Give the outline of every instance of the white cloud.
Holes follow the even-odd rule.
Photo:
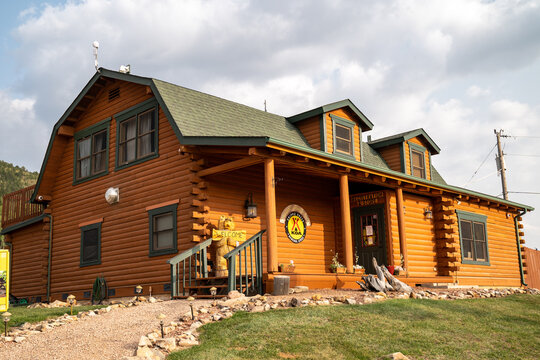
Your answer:
[[[11,162],[14,158],[19,160],[18,165],[23,165],[31,169],[35,169],[39,168],[51,130],[38,121],[37,121],[34,109],[35,100],[27,98],[19,99],[10,97],[8,93],[4,91],[0,91],[0,125],[0,150],[0,159],[6,161]]]
[[[490,90],[489,89],[485,89],[475,85],[471,85],[467,90],[466,94],[470,97],[472,98],[476,98],[488,96],[490,94]]]

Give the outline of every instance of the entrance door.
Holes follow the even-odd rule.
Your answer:
[[[353,208],[355,243],[355,253],[358,258],[358,264],[363,265],[367,273],[375,274],[375,270],[372,263],[372,257],[375,257],[379,265],[386,264],[385,222],[384,215],[384,204],[374,206]]]

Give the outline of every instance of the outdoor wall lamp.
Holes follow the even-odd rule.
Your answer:
[[[245,207],[245,215],[244,219],[248,219],[256,218],[257,216],[257,205],[253,203],[253,197],[251,192],[250,192],[247,199],[246,199],[244,207]]]
[[[67,300],[70,306],[71,310],[71,315],[73,315],[73,306],[75,302],[76,297],[72,294],[70,294],[67,298]]]
[[[5,328],[5,337],[7,337],[8,331],[8,322],[10,321],[10,317],[12,314],[6,311],[7,312],[2,313],[2,316]]]
[[[425,208],[424,211],[424,215],[426,219],[431,219],[433,218],[433,214],[431,210],[429,208]]]

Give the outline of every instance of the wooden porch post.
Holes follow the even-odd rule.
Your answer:
[[[267,235],[268,242],[267,245],[267,269],[269,273],[273,272],[277,272],[278,268],[277,251],[277,238],[276,215],[276,206],[274,174],[274,160],[266,158],[264,162],[265,174],[265,199],[266,213]]]
[[[341,206],[342,228],[343,247],[345,254],[345,263],[346,269],[348,273],[353,273],[353,251],[352,234],[351,217],[349,195],[348,179],[348,175],[344,174],[340,174],[340,202]]]
[[[404,263],[404,267],[408,270],[408,261],[406,241],[406,235],[404,217],[403,195],[402,188],[396,188],[397,215],[398,221],[398,227],[400,248],[400,252],[403,256]]]

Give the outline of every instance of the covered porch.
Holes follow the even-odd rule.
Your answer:
[[[445,283],[454,282],[446,259],[438,252],[434,219],[422,220],[420,232],[426,232],[422,239],[409,241],[413,254],[421,252],[424,258],[414,259],[409,269],[409,256],[403,194],[404,190],[422,199],[428,205],[420,204],[416,215],[425,218],[424,209],[430,209],[432,216],[441,206],[443,191],[388,176],[371,169],[361,169],[339,161],[330,161],[322,157],[308,156],[287,149],[249,148],[198,148],[184,147],[183,151],[195,154],[206,164],[195,175],[208,183],[207,200],[208,212],[204,220],[208,228],[212,228],[219,216],[226,215],[243,221],[236,220],[236,230],[246,230],[250,234],[262,230],[267,230],[263,239],[263,279],[267,291],[272,291],[273,279],[277,274],[290,276],[292,286],[303,285],[312,288],[357,288],[356,281],[361,279],[361,275],[355,272],[354,265],[363,265],[369,273],[369,249],[362,249],[362,237],[374,230],[381,236],[371,244],[364,242],[367,248],[375,243],[379,248],[378,263],[395,266],[401,265],[408,270],[397,277],[410,285],[429,283]],[[288,237],[283,212],[292,205],[302,208],[310,219],[305,231],[305,236],[299,243]],[[258,206],[258,218],[246,220],[244,205],[249,195]],[[373,208],[382,215],[378,227],[362,222]],[[346,273],[338,274],[331,272],[332,258],[337,252],[339,262],[344,265]],[[373,194],[385,194],[377,203],[359,201],[358,196]],[[288,265],[292,259],[295,271],[280,271],[280,265]],[[363,251],[366,256],[360,256]]]

